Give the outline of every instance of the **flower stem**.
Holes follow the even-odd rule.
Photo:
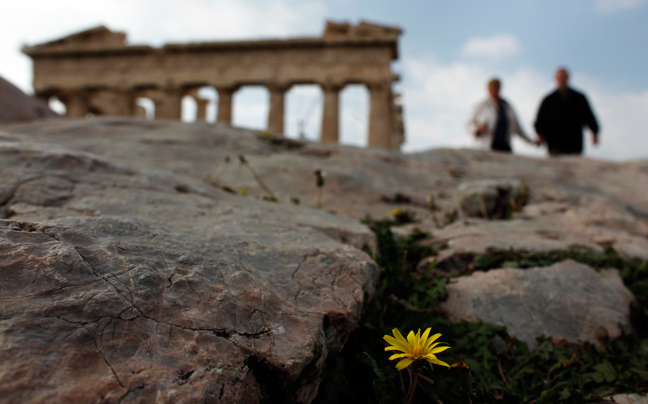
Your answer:
[[[411,404],[415,393],[418,381],[418,376],[419,376],[418,372],[414,373],[413,382],[412,384],[412,374],[411,370],[409,371],[410,375],[410,390],[408,393],[408,404]]]

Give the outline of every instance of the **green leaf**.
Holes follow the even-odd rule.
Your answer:
[[[609,383],[613,381],[617,378],[617,374],[614,368],[609,361],[605,360],[605,361],[594,366],[594,367],[599,373],[604,380]]]
[[[362,352],[362,361],[370,366],[377,377],[377,378],[373,383],[374,392],[379,404],[387,404],[391,402],[391,401],[387,392],[387,385],[384,374],[377,364],[374,358],[367,352]]]

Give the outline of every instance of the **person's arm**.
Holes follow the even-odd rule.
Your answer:
[[[548,103],[548,98],[545,98],[542,102],[539,108],[534,126],[538,138],[535,143],[539,146],[546,143],[546,139],[548,118],[548,110],[549,108]]]
[[[512,132],[513,132],[523,139],[525,141],[530,144],[535,144],[535,142],[528,137],[522,128],[516,115],[515,112],[510,104],[509,103],[508,108],[510,115],[512,118],[511,120],[513,124]]]
[[[479,103],[474,107],[473,112],[470,119],[467,124],[468,131],[476,137],[480,137],[484,133],[486,132],[487,128],[484,123],[479,122],[479,118],[481,114],[483,107],[483,103]]]
[[[599,140],[598,136],[600,128],[590,105],[586,97],[583,94],[584,109],[585,115],[584,120],[585,118],[585,124],[589,127],[592,132],[592,144],[597,145]]]

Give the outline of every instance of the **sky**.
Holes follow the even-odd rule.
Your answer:
[[[20,52],[21,46],[42,43],[99,25],[127,33],[129,43],[156,46],[171,43],[321,36],[327,20],[355,23],[365,21],[400,27],[404,32],[399,43],[399,58],[391,68],[402,77],[394,89],[402,94],[406,136],[403,151],[412,152],[437,147],[472,147],[472,139],[465,127],[475,104],[486,97],[486,83],[492,76],[502,79],[502,96],[512,104],[525,131],[534,138],[533,124],[541,98],[555,89],[553,77],[556,67],[565,66],[571,71],[571,85],[586,94],[601,125],[600,144],[594,147],[587,131],[585,156],[618,161],[648,157],[648,23],[648,0],[404,0],[400,2],[384,0],[149,0],[24,0],[3,4],[3,22],[0,26],[0,75],[28,93],[33,93],[31,60]],[[286,95],[286,136],[318,139],[322,104],[321,90],[315,86],[296,86]],[[362,146],[367,142],[369,101],[367,89],[358,85],[345,88],[341,94],[341,143]],[[262,130],[266,127],[269,95],[263,87],[244,87],[234,95],[233,125]],[[547,152],[514,139],[515,153],[543,157]],[[195,106],[186,99],[183,105],[183,121],[193,121]],[[214,101],[208,111],[209,120],[215,118],[216,91],[203,90],[202,95]]]

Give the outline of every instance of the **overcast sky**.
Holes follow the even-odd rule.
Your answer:
[[[396,88],[403,94],[406,134],[405,152],[437,147],[459,147],[472,145],[464,126],[474,104],[486,96],[485,83],[495,75],[503,80],[502,95],[514,106],[526,131],[535,137],[532,126],[539,102],[554,86],[552,77],[556,66],[566,66],[572,71],[572,85],[588,96],[602,127],[600,147],[592,148],[588,133],[586,155],[616,160],[648,157],[648,23],[648,0],[463,0],[459,1],[427,0],[397,2],[384,0],[154,0],[25,0],[3,4],[3,21],[0,25],[0,75],[31,94],[31,60],[20,52],[21,45],[48,41],[101,24],[115,31],[125,31],[131,44],[159,45],[167,43],[321,35],[326,20],[357,22],[362,20],[401,27],[404,31],[400,44],[400,59],[392,67],[403,78]],[[298,136],[298,122],[303,120],[306,136],[313,139],[320,135],[321,91],[312,85],[292,88],[287,97],[286,130],[289,136]],[[342,143],[364,145],[367,137],[368,93],[362,86],[350,86],[342,92],[341,133]],[[261,87],[242,88],[234,97],[234,125],[265,129],[268,107],[268,92]],[[544,156],[544,151],[514,142],[515,152]],[[184,120],[191,120],[191,104],[187,102]],[[216,99],[215,92],[205,92],[205,96]]]

